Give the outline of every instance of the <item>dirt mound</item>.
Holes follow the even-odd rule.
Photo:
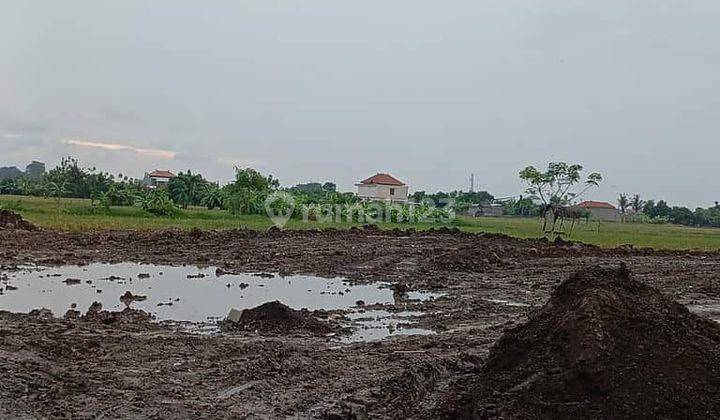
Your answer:
[[[37,230],[37,227],[25,220],[18,214],[12,211],[0,209],[0,230],[6,229],[34,231]]]
[[[692,314],[683,306],[661,295],[658,291],[635,280],[624,266],[619,269],[596,267],[580,271],[557,287],[546,305],[533,314],[528,322],[508,331],[493,347],[486,365],[470,386],[470,390],[459,404],[463,408],[453,413],[452,417],[498,418],[680,418],[720,418],[720,325]]]
[[[150,314],[144,311],[130,308],[125,308],[124,310],[115,312],[102,310],[102,304],[98,302],[93,302],[85,315],[80,318],[84,321],[100,323],[106,325],[129,324],[135,324],[142,325],[147,324],[154,318]]]
[[[295,310],[277,301],[265,303],[257,307],[243,310],[238,322],[234,322],[227,320],[221,324],[221,328],[225,331],[253,331],[273,333],[298,332],[302,331],[320,334],[331,333],[335,329],[329,323],[318,320],[312,313],[306,310]]]
[[[488,247],[480,246],[476,245],[467,245],[456,248],[446,249],[438,249],[422,262],[423,266],[428,270],[434,267],[442,267],[448,271],[461,272],[484,272],[490,267],[502,264],[502,260],[498,253]]]

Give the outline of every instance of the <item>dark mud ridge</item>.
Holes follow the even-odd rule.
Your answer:
[[[33,231],[38,230],[36,226],[25,220],[18,214],[14,212],[7,210],[0,209],[0,229],[13,230],[20,230]]]
[[[241,331],[254,331],[262,333],[277,333],[306,332],[316,334],[328,334],[337,329],[327,322],[316,319],[321,311],[295,310],[277,301],[265,303],[255,308],[241,310],[238,321],[226,320],[221,323],[221,328],[224,332]]]
[[[720,418],[720,325],[690,313],[685,307],[663,296],[656,290],[634,279],[623,265],[620,269],[597,267],[578,272],[556,289],[547,304],[531,315],[528,322],[508,331],[492,348],[487,362],[473,379],[460,385],[462,396],[453,409],[444,413],[447,418]]]

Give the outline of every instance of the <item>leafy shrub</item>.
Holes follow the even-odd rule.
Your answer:
[[[265,214],[264,201],[265,195],[257,191],[246,188],[242,188],[226,195],[224,201],[224,206],[232,215],[251,214]]]
[[[145,211],[156,216],[170,216],[179,214],[179,210],[174,204],[165,190],[152,190],[143,195],[142,195],[137,198],[136,205],[143,209]]]
[[[651,223],[651,218],[645,214],[643,213],[636,213],[626,217],[625,221],[631,223]]]
[[[212,184],[208,184],[205,188],[200,203],[204,206],[209,210],[212,210],[216,208],[222,208],[224,201],[224,196],[222,191],[216,185]]]
[[[649,223],[654,224],[667,224],[669,221],[669,217],[665,216],[658,216],[651,218],[649,221]]]

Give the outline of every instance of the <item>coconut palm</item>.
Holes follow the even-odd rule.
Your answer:
[[[168,186],[168,190],[173,201],[186,209],[190,204],[199,204],[202,196],[202,192],[204,187],[207,183],[200,174],[193,174],[190,170],[185,173],[181,173],[175,178],[171,180]]]
[[[636,214],[642,212],[645,204],[645,201],[641,199],[640,195],[639,194],[635,194],[632,199],[630,203],[630,206]]]

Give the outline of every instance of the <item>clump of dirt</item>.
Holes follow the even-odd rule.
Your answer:
[[[120,297],[120,301],[127,305],[129,305],[133,302],[137,302],[144,301],[148,298],[147,297],[143,295],[135,295],[130,292],[131,291],[127,291],[122,295]]]
[[[503,261],[496,251],[480,246],[463,246],[455,249],[443,249],[433,253],[430,257],[425,260],[423,264],[429,269],[432,267],[442,266],[449,271],[460,272],[483,272],[492,266],[501,265]]]
[[[107,311],[102,310],[102,304],[98,302],[94,302],[90,307],[85,315],[80,318],[82,321],[95,322],[107,325],[122,324],[147,324],[154,318],[150,314],[144,311],[130,308],[129,307],[119,312]]]
[[[12,211],[8,210],[0,209],[0,230],[6,229],[9,230],[22,230],[33,231],[38,230],[36,226],[29,222],[25,220],[18,214]]]
[[[652,418],[720,418],[720,325],[690,313],[686,308],[633,278],[625,267],[617,269],[594,267],[576,273],[557,287],[547,304],[532,315],[528,322],[508,331],[492,348],[488,361],[468,387],[469,391],[457,403],[460,409],[452,413],[451,417],[498,418],[629,418],[638,416]]]
[[[228,320],[222,322],[220,326],[223,331],[254,331],[268,333],[309,332],[317,334],[325,334],[333,332],[335,328],[327,322],[320,321],[311,312],[304,309],[300,310],[293,309],[277,301],[265,303],[255,308],[243,310],[239,320],[235,322]]]

